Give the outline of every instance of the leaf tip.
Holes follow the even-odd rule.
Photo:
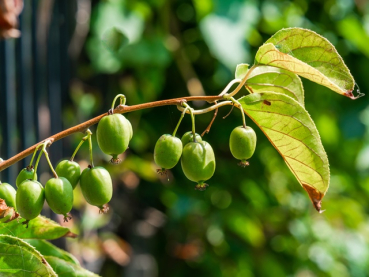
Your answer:
[[[324,196],[325,195],[314,188],[306,184],[302,184],[303,187],[307,192],[314,206],[314,208],[320,213],[322,213],[326,210],[321,210],[321,205],[322,199]]]
[[[67,237],[74,238],[78,237],[78,235],[70,231],[69,231],[62,237]]]
[[[347,91],[345,92],[344,95],[345,96],[353,100],[355,100],[363,96],[365,96],[365,94],[360,92],[359,88],[357,91],[358,95],[356,96],[355,97],[352,91],[353,90]]]

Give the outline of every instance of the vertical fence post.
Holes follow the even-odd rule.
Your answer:
[[[2,138],[1,156],[5,159],[9,158],[15,154],[17,150],[16,122],[17,122],[16,98],[15,77],[14,43],[14,39],[0,41],[0,58],[1,62],[0,71],[0,77],[1,107],[3,116],[1,116]],[[8,182],[15,180],[17,171],[15,166],[13,166],[4,171],[1,177]]]

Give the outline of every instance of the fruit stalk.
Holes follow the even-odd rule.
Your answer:
[[[89,147],[90,161],[91,168],[93,168],[94,167],[93,160],[92,143],[92,141],[91,137],[92,133],[91,130],[88,136]]]
[[[35,181],[37,181],[37,177],[36,177],[38,165],[41,157],[43,153],[43,151],[40,151],[36,161],[35,164],[33,178],[31,178]],[[43,143],[42,146],[43,147],[45,147]]]
[[[42,145],[38,145],[35,150],[31,159],[31,160],[29,165],[30,169],[33,164],[34,159],[38,150],[40,149],[38,148]]]
[[[54,176],[54,178],[58,178],[58,176],[49,158],[49,157],[48,153],[46,149],[46,144],[42,149],[42,151],[44,154],[47,161],[52,172]]]
[[[120,105],[123,105],[124,106],[126,102],[126,99],[125,95],[121,94],[117,94],[112,103],[111,110],[114,111],[115,103],[118,98],[120,98]]]
[[[183,102],[182,104],[187,110],[188,108],[191,115],[192,127],[193,141],[196,142],[196,138],[195,125],[195,121],[194,112],[193,110],[187,103]]]
[[[178,129],[183,118],[185,114],[188,109],[187,106],[183,111],[177,124],[175,130],[174,130],[172,135],[173,137],[175,136]]]
[[[82,145],[85,141],[89,139],[89,135],[90,137],[92,133],[88,128],[86,132],[87,134],[87,135],[83,137],[78,145],[75,150],[70,159],[70,161],[73,161],[75,156]]]
[[[243,123],[243,127],[246,128],[246,121],[244,112],[241,104],[236,100],[232,97],[230,97],[230,99],[241,112],[242,116]]]

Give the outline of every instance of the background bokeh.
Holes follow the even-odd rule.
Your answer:
[[[253,122],[246,120],[256,131],[258,138],[256,151],[247,168],[238,167],[229,150],[228,141],[231,130],[243,122],[237,110],[223,120],[230,107],[221,108],[212,128],[203,138],[211,144],[216,154],[217,169],[206,192],[194,191],[194,183],[187,180],[178,164],[170,173],[168,180],[157,175],[153,157],[154,142],[164,133],[172,133],[181,114],[172,106],[132,112],[126,115],[133,125],[134,136],[120,166],[112,166],[93,140],[95,164],[105,166],[113,176],[114,194],[109,215],[99,215],[96,208],[85,203],[78,188],[75,193],[74,219],[67,224],[80,238],[55,241],[76,256],[83,266],[103,276],[168,276],[173,277],[192,276],[295,276],[299,277],[322,276],[367,276],[369,269],[369,109],[367,96],[354,101],[304,79],[306,106],[319,131],[331,165],[331,184],[323,203],[324,214],[317,214],[306,194],[277,152]],[[252,64],[258,47],[274,33],[285,27],[309,28],[329,39],[344,59],[364,94],[369,89],[369,2],[361,0],[297,1],[183,0],[125,0],[91,0],[55,1],[26,1],[21,21],[22,38],[1,42],[1,74],[0,79],[1,157],[5,159],[52,134],[80,123],[108,110],[115,95],[121,93],[127,95],[127,105],[191,95],[217,95],[233,77],[236,65],[240,63]],[[83,135],[76,134],[50,146],[50,155],[55,163],[63,157],[69,157]],[[29,158],[1,173],[2,180],[14,184],[16,173],[29,162]],[[214,114],[196,116],[196,131],[202,134]],[[75,159],[85,168],[88,164],[88,147],[84,145]],[[179,137],[191,128],[190,117],[186,116],[178,131]],[[44,160],[39,175],[43,184],[51,175]],[[121,47],[124,37],[111,31],[114,27],[126,34],[129,44]],[[45,207],[43,214],[61,221]],[[195,108],[206,107],[204,102],[193,102]]]

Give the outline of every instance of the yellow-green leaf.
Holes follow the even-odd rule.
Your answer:
[[[0,223],[0,234],[7,234],[15,236],[19,238],[28,239],[45,239],[49,240],[56,239],[62,237],[76,237],[77,235],[73,233],[67,228],[62,226],[48,218],[42,216],[38,216],[38,217],[29,221],[28,228],[23,224],[24,219],[16,220],[6,223]]]
[[[319,84],[325,86],[338,93],[352,99],[356,99],[352,93],[355,83],[352,75],[333,45],[325,38],[310,30],[298,28],[283,29],[275,34],[260,47],[256,55],[256,64],[270,65],[288,70]]]
[[[76,265],[80,265],[77,259],[71,254],[61,249],[47,241],[40,239],[25,239],[24,241],[35,247],[37,251],[39,251],[42,255],[47,256],[53,256],[59,258]]]
[[[329,180],[330,176],[328,159],[315,125],[308,113],[299,103],[290,97],[283,94],[275,93],[255,93],[244,97],[239,100],[245,112],[260,128],[285,161],[296,178],[307,192],[315,207],[319,212],[321,209],[321,202],[329,186]]]
[[[55,271],[58,275],[56,276],[61,277],[97,277],[99,276],[75,264],[56,257],[50,256],[45,256],[46,260]]]
[[[252,93],[275,92],[285,94],[291,97],[297,101],[304,107],[304,92],[301,80],[296,74],[290,71],[272,66],[266,66],[262,65],[254,68],[250,74],[246,82],[246,88],[249,89]]]
[[[41,254],[31,246],[27,243],[18,238],[6,235],[0,235],[0,276],[5,277],[9,276],[10,277],[25,277],[23,276],[32,277],[48,277],[57,276],[56,274]]]
[[[245,64],[238,64],[236,68],[235,75],[235,79],[243,79],[247,73],[249,68],[249,64],[243,63]]]

